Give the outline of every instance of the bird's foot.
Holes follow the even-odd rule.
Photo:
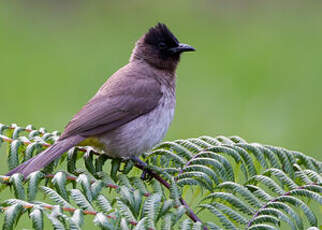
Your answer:
[[[150,174],[148,169],[144,169],[140,177],[142,180],[150,182],[153,178],[154,177]]]
[[[131,159],[137,167],[141,169],[143,171],[140,178],[143,180],[148,181],[150,181],[153,177],[149,172],[148,164],[143,161],[138,157],[136,156],[132,156]]]

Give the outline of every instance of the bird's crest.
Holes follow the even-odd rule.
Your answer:
[[[179,43],[178,39],[175,37],[167,27],[165,24],[159,23],[157,25],[149,29],[149,31],[145,34],[144,41],[145,42],[149,44],[154,45],[161,43],[159,42],[164,42],[170,46],[170,47],[174,47],[178,45]]]

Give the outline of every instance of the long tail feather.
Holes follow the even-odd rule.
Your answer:
[[[83,140],[84,138],[80,136],[74,136],[61,140],[59,140],[54,144],[45,150],[41,153],[37,155],[10,171],[5,175],[10,176],[16,173],[20,173],[24,175],[25,178],[31,173],[35,171],[39,170],[46,166],[53,161],[59,157],[65,152]]]

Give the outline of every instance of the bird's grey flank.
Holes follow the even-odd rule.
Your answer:
[[[176,83],[176,68],[183,52],[194,51],[194,47],[181,43],[177,39],[164,24],[159,23],[153,27],[137,41],[132,53],[129,63],[113,74],[89,101],[72,119],[67,125],[63,133],[54,145],[10,171],[7,175],[11,175],[15,173],[21,173],[26,177],[31,173],[41,169],[59,157],[65,152],[76,145],[91,145],[96,148],[100,148],[108,156],[127,159],[133,156],[137,156],[153,147],[163,139],[173,118],[176,101],[175,91]]]

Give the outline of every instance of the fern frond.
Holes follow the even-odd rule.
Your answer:
[[[247,204],[243,202],[235,196],[233,194],[222,192],[216,192],[214,193],[213,193],[204,198],[204,200],[210,199],[213,201],[219,201],[223,202],[223,201],[228,203],[238,210],[249,215],[251,215],[255,213],[255,209],[252,208]]]
[[[51,200],[56,203],[64,207],[71,208],[72,208],[72,205],[69,204],[68,201],[67,201],[55,191],[52,189],[48,187],[42,186],[40,187],[45,194],[48,195]]]
[[[200,207],[205,208],[207,209],[217,217],[225,228],[227,229],[238,230],[238,229],[225,215],[214,206],[209,204],[201,204]]]
[[[32,210],[29,215],[31,220],[32,220],[32,225],[35,230],[43,230],[44,226],[43,215],[43,211],[40,209],[39,209],[36,208]]]
[[[322,162],[304,154],[278,147],[256,143],[250,143],[237,136],[228,137],[220,136],[216,137],[202,136],[203,137],[161,143],[148,153],[142,154],[145,162],[137,158],[130,161],[109,158],[105,155],[97,153],[90,147],[74,147],[41,172],[33,172],[25,181],[22,175],[0,176],[0,191],[10,185],[15,194],[1,203],[0,210],[4,217],[3,229],[13,229],[20,217],[28,213],[34,229],[44,229],[44,223],[49,221],[55,229],[81,229],[87,221],[93,220],[97,228],[114,230],[145,229],[164,229],[214,230],[225,229],[278,229],[285,226],[289,228],[302,230],[319,226],[322,217],[316,211],[322,203]],[[7,143],[9,168],[15,167],[54,143],[60,137],[58,132],[48,132],[44,128],[36,129],[31,126],[23,127],[13,124],[9,126],[0,124],[0,144]],[[52,204],[39,200],[38,191],[40,187]],[[144,171],[145,175],[152,176],[152,180],[142,180],[138,169]],[[57,170],[58,166],[65,162],[67,166],[67,172]],[[86,218],[85,215],[92,215],[92,219]],[[105,173],[103,169],[110,169]]]
[[[15,204],[9,207],[5,210],[5,215],[4,219],[3,230],[10,230],[14,229],[14,225],[19,218],[23,211],[23,206],[20,204]]]
[[[71,196],[72,198],[79,207],[84,210],[95,211],[90,202],[91,201],[88,201],[86,197],[80,190],[76,189],[72,189],[70,190]]]

